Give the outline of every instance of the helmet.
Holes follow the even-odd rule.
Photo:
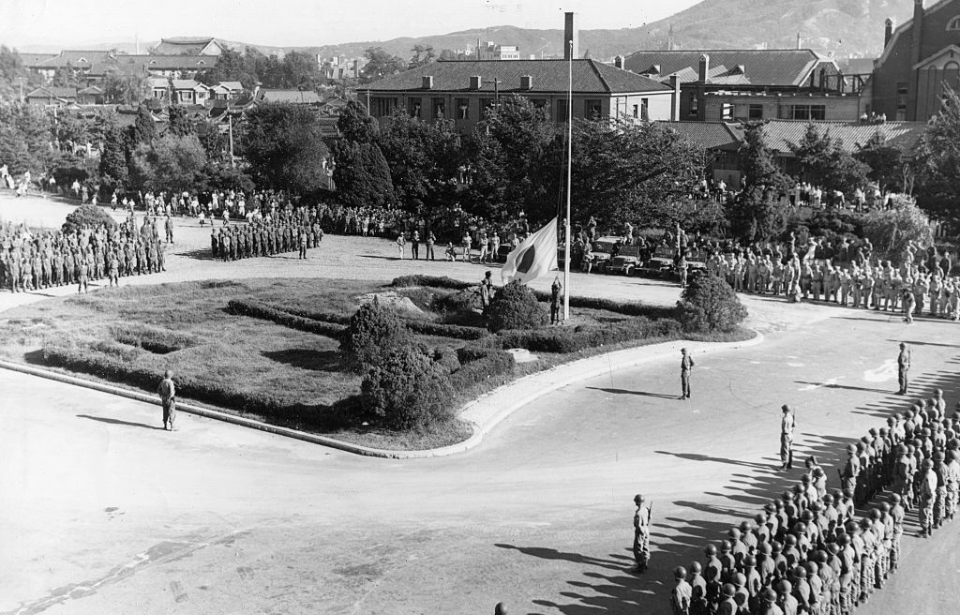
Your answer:
[[[840,534],[837,539],[839,545],[844,546],[848,545],[850,542],[850,536],[847,534]]]
[[[736,587],[743,587],[746,583],[746,577],[743,573],[737,572],[734,576],[734,583]]]
[[[720,544],[720,551],[724,553],[729,552],[732,548],[732,546],[730,542],[726,540],[722,540]]]
[[[873,526],[872,525],[871,519],[865,517],[860,520],[860,526],[866,530]],[[876,511],[876,509],[874,509],[878,514],[879,516],[879,511]]]
[[[736,590],[733,584],[729,583],[725,583],[722,588],[722,594],[726,597],[732,597],[736,595]]]
[[[848,443],[847,448],[848,453],[852,453],[856,452],[857,449],[855,445],[853,444],[849,444]]]
[[[793,571],[794,577],[798,579],[803,579],[807,577],[807,572],[802,566],[797,566]]]
[[[711,544],[710,544],[705,547],[705,554],[709,556],[715,556],[717,553],[717,549],[715,545]]]
[[[697,561],[695,561],[691,563],[690,568],[691,573],[698,574],[702,572],[702,565]]]
[[[759,544],[758,550],[762,553],[766,555],[770,554],[772,550],[771,544],[766,542]]]
[[[781,594],[786,595],[790,594],[792,590],[792,585],[788,580],[784,579],[779,582],[777,586],[777,589]]]
[[[805,567],[807,574],[811,576],[817,574],[819,567],[817,562],[810,560],[805,563]]]
[[[822,511],[823,507],[822,503],[818,501],[810,502],[810,506],[808,511],[804,511],[805,514],[810,513],[809,518],[804,520],[812,520],[813,516],[812,512],[817,512]]]
[[[748,568],[756,566],[756,557],[748,555],[743,558],[743,566]]]
[[[642,494],[636,494],[634,497],[634,502],[638,504],[638,505],[644,501],[644,498]]]
[[[924,460],[922,468],[926,469],[932,469],[933,467],[933,461],[929,459]]]
[[[824,505],[825,504],[830,504],[832,503],[834,498],[831,494],[825,494],[823,498]]]
[[[884,502],[880,504],[880,509],[883,513],[887,513],[890,512],[891,508],[890,504],[886,502]],[[894,501],[898,501],[900,500],[896,500]]]
[[[843,496],[848,498],[853,496],[853,490],[848,487],[843,489]]]
[[[870,511],[870,518],[873,520],[879,520],[881,517],[881,510],[877,508],[875,508]]]
[[[815,554],[815,559],[818,564],[823,564],[827,562],[829,558],[827,552],[822,550],[818,550]],[[836,547],[836,545],[831,542],[831,546]]]
[[[797,543],[797,538],[793,534],[789,534],[785,537],[785,541],[788,546],[795,546]]]
[[[801,514],[801,518],[804,522],[808,522],[813,520],[814,516],[812,510],[806,508]],[[811,504],[817,504],[819,503],[815,502]]]
[[[765,601],[771,603],[775,603],[777,599],[777,593],[773,589],[768,588],[763,591],[762,597]]]
[[[745,520],[740,523],[739,530],[742,532],[749,532],[751,529],[751,523],[749,520]]]
[[[754,519],[757,523],[758,525],[762,525],[766,523],[766,519],[765,515],[759,513],[755,515]]]
[[[938,451],[934,452],[933,457],[934,461],[943,461],[944,459],[944,453],[941,451]]]
[[[741,538],[741,533],[739,529],[737,528],[731,528],[728,533],[728,535],[731,539],[738,540]]]
[[[806,473],[801,476],[801,482],[805,483],[809,483],[811,480],[811,475]],[[795,488],[796,490],[796,485]]]
[[[685,568],[681,566],[679,566],[674,569],[674,577],[678,579],[685,579],[687,575],[687,572]]]
[[[771,546],[773,554],[774,553],[780,553],[782,550],[782,546],[780,542],[774,541]]]
[[[893,502],[899,504],[901,501],[901,497],[899,494],[893,493],[895,494],[892,494],[891,498]]]

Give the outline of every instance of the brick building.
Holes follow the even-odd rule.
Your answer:
[[[875,64],[873,82],[873,112],[884,115],[891,120],[924,121],[938,112],[945,83],[960,91],[960,0],[941,0],[925,8],[923,0],[914,0],[914,17],[896,29],[889,18],[885,25],[885,45],[883,53]]]

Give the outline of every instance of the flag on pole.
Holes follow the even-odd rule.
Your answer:
[[[510,252],[501,271],[501,279],[504,284],[514,280],[525,283],[535,279],[557,268],[557,217],[535,233],[526,238],[517,248]]]

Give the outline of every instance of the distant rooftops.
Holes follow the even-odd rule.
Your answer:
[[[625,68],[638,74],[646,75],[665,82],[671,75],[678,74],[682,83],[698,81],[701,56],[708,55],[710,68],[708,72],[711,83],[771,86],[801,86],[819,64],[829,64],[836,70],[836,62],[808,49],[780,49],[776,50],[692,50],[670,51],[638,51],[626,57],[624,61]]]

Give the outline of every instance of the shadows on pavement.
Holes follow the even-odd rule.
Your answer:
[[[849,385],[845,385],[833,383],[803,381],[797,380],[796,384],[806,385],[832,389],[838,389],[879,393],[893,395],[895,391],[888,389],[881,389]]]
[[[666,394],[631,390],[617,388],[587,387],[585,388],[589,390],[596,390],[614,394],[632,395],[652,397],[667,399],[679,399],[680,395],[670,395]]]
[[[149,425],[142,423],[138,423],[103,417],[98,417],[85,414],[77,414],[77,418],[83,418],[103,423],[114,425],[120,425],[144,428],[154,430],[163,430],[163,428],[159,426]]]

